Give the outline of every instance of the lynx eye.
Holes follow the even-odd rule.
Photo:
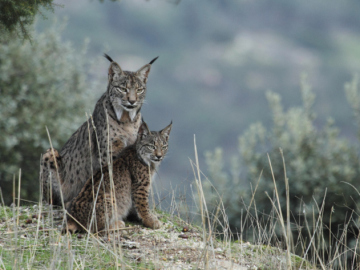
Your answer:
[[[137,91],[138,95],[139,94],[143,93],[145,89],[143,88],[138,88]]]
[[[153,145],[147,145],[148,148],[152,150],[155,150],[157,148]]]
[[[127,92],[127,88],[123,87],[120,86],[120,87],[115,88],[120,92],[123,93],[125,93]]]

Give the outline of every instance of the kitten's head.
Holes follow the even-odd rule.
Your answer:
[[[150,131],[146,123],[143,121],[140,127],[138,132],[138,136],[136,144],[137,153],[141,158],[147,165],[153,164],[158,165],[162,161],[166,154],[168,149],[168,142],[170,131],[171,131],[172,123],[163,129],[159,131]]]
[[[115,62],[107,55],[105,53],[105,57],[111,62],[108,73],[108,78],[109,82],[108,87],[108,93],[113,107],[117,117],[119,121],[124,110],[129,112],[130,117],[132,121],[140,110],[145,98],[146,92],[146,84],[149,72],[151,68],[151,64],[154,63],[157,57],[150,62],[134,72],[128,71],[123,71],[119,65]]]

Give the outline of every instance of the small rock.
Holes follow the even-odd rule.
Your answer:
[[[27,224],[31,224],[32,223],[32,219],[28,219],[24,222]]]
[[[130,241],[126,241],[122,243],[122,247],[130,249],[134,249],[139,248],[139,243]]]
[[[188,239],[189,237],[190,236],[183,234],[181,234],[177,237],[184,239]]]

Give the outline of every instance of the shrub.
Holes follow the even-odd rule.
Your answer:
[[[54,147],[60,147],[85,119],[86,110],[92,109],[94,93],[97,88],[97,78],[89,75],[90,62],[85,59],[85,49],[80,53],[75,51],[70,44],[62,41],[60,37],[61,33],[60,27],[54,27],[50,30],[41,34],[34,33],[32,41],[18,39],[4,40],[0,41],[0,169],[0,184],[7,203],[11,200],[10,196],[12,188],[13,175],[22,169],[22,198],[33,200],[37,198],[39,187],[38,179],[40,156],[50,145],[46,131],[46,125],[51,135]]]
[[[229,220],[233,227],[239,227],[241,212],[244,206],[241,202],[249,203],[252,193],[249,187],[244,188],[244,180],[241,185],[239,174],[239,168],[246,168],[246,179],[252,179],[252,190],[258,183],[255,200],[259,220],[265,220],[264,216],[269,215],[273,209],[270,199],[266,196],[265,191],[272,197],[274,187],[267,152],[270,157],[279,195],[282,212],[286,217],[286,199],[283,163],[279,148],[283,150],[286,166],[286,171],[289,182],[292,225],[298,224],[293,231],[294,239],[298,239],[304,225],[304,218],[311,220],[318,215],[324,199],[324,212],[322,216],[323,230],[330,227],[334,237],[345,230],[345,224],[349,221],[348,234],[348,245],[353,245],[359,229],[358,208],[359,194],[355,188],[358,184],[360,175],[359,166],[358,145],[339,136],[339,131],[334,125],[333,120],[329,119],[324,127],[320,128],[316,126],[314,122],[316,118],[312,108],[314,104],[315,96],[307,82],[302,79],[301,90],[303,103],[301,107],[294,107],[284,112],[281,102],[281,97],[277,94],[269,91],[266,95],[271,111],[273,120],[271,129],[266,129],[262,123],[253,124],[239,138],[239,154],[236,158],[242,162],[232,162],[231,169],[234,173],[226,173],[221,149],[205,153],[206,157],[210,178],[223,196],[228,212]],[[359,120],[360,96],[357,84],[357,77],[351,83],[346,85],[346,93]],[[217,168],[213,164],[220,164]],[[257,182],[262,171],[262,176]]]
[[[12,33],[16,34],[20,37],[29,39],[28,27],[32,25],[36,14],[39,13],[40,8],[44,8],[48,10],[53,10],[53,0],[29,0],[25,1],[17,0],[3,0],[0,6],[0,32],[3,36]]]

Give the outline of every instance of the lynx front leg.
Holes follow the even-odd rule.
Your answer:
[[[60,176],[60,169],[62,165],[61,161],[61,157],[56,149],[48,149],[42,158],[41,163],[41,170],[40,179],[42,187],[43,193],[43,200],[51,204],[56,205],[61,205],[60,189],[61,187],[62,179],[58,179],[58,176]]]
[[[103,194],[99,194],[98,200],[96,204],[96,208],[97,230],[99,231],[108,230],[117,230],[125,227],[125,222],[124,224],[123,217],[127,215],[121,207],[116,205],[115,197],[108,193]]]
[[[157,218],[157,217],[150,213],[149,206],[148,196],[149,194],[148,189],[149,191],[148,187],[141,186],[134,190],[133,192],[133,196],[136,210],[140,218],[142,219],[144,226],[154,229],[157,229],[161,227],[161,223]]]

